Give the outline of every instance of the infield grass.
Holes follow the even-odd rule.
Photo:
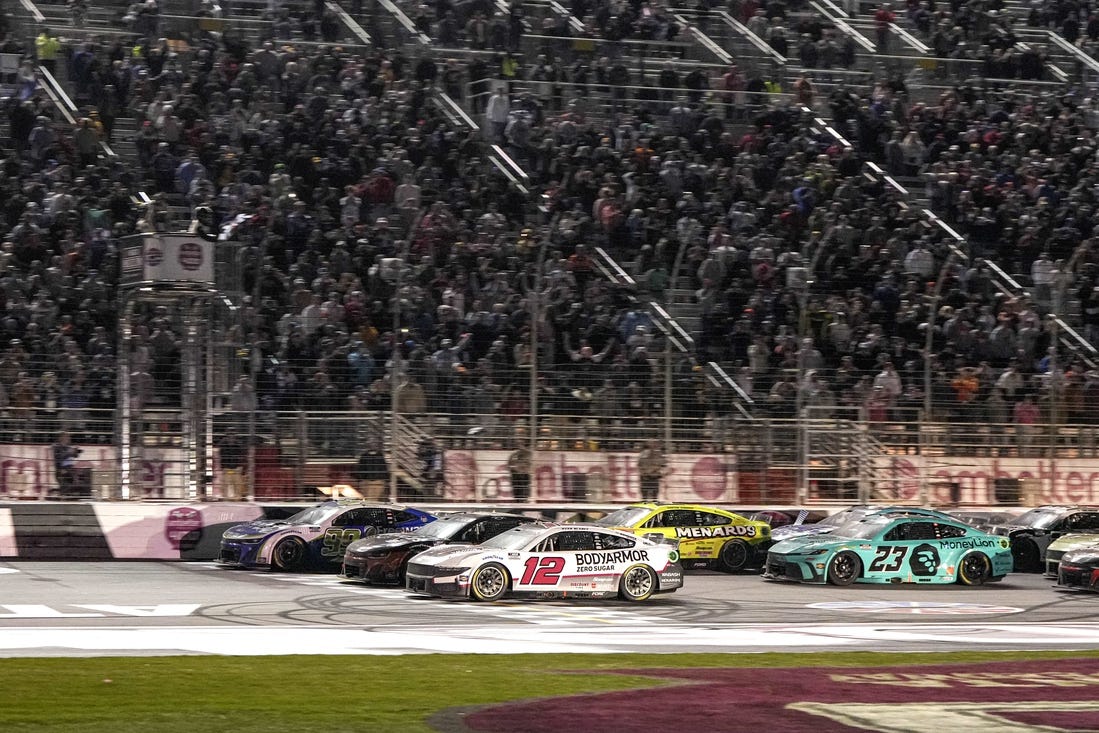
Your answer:
[[[1099,657],[1098,652],[978,652],[921,654],[875,653],[619,655],[490,655],[187,657],[0,659],[0,730],[4,733],[278,733],[282,731],[400,733],[432,730],[424,719],[442,709],[533,698],[654,686],[667,682],[639,676],[600,674],[600,671],[662,667],[754,667],[862,666]]]

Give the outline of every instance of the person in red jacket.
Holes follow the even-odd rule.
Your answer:
[[[895,21],[896,16],[888,3],[883,3],[875,13],[874,17],[877,36],[877,44],[880,51],[887,51],[889,43],[889,27]]]

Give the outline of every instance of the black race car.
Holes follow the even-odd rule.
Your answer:
[[[347,547],[340,573],[340,578],[370,582],[394,582],[403,584],[408,561],[417,554],[431,547],[446,543],[461,543],[478,544],[519,525],[535,521],[534,518],[516,514],[491,513],[459,513],[442,516],[435,521],[413,532],[373,537],[353,542]]]
[[[1015,572],[1040,572],[1044,567],[1046,550],[1053,541],[1066,534],[1076,532],[1099,532],[1099,507],[1055,505],[1045,505],[1030,510],[1004,524],[993,526],[990,533],[1010,538]]]

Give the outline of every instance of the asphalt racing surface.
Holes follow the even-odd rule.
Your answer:
[[[1098,594],[1055,591],[1052,581],[1040,575],[1013,574],[1003,582],[982,587],[857,585],[846,588],[767,582],[754,575],[730,575],[704,570],[689,570],[684,589],[640,604],[601,600],[507,600],[493,604],[420,598],[394,587],[376,587],[340,581],[331,574],[286,574],[225,569],[210,563],[164,562],[12,562],[0,563],[0,657],[103,656],[174,654],[346,654],[596,652],[735,652],[841,650],[911,651],[1099,648]]]

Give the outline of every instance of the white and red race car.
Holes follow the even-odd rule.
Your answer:
[[[671,592],[683,586],[683,572],[676,543],[655,541],[616,530],[593,526],[561,525],[538,522],[514,528],[476,546],[445,545],[430,549],[412,558],[406,571],[406,589],[413,593],[444,597],[466,597],[486,601],[498,600],[509,594],[542,597],[574,597],[601,598],[617,596],[630,601],[643,601],[658,593]]]

